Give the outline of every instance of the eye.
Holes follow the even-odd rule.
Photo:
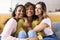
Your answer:
[[[33,10],[33,8],[29,8],[32,10]]]
[[[21,12],[21,10],[18,10],[18,12]]]

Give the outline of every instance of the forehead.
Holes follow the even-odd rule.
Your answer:
[[[31,5],[26,8],[33,8],[33,6]]]
[[[36,5],[37,8],[41,8],[42,6],[39,4]]]
[[[21,6],[20,6],[16,9],[25,9]]]

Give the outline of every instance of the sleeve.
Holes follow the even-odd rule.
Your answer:
[[[7,37],[2,37],[1,40],[27,40],[25,39],[18,38],[10,36],[9,36]]]
[[[12,19],[10,19],[6,24],[4,27],[3,32],[0,34],[3,36],[7,36],[11,35],[11,34],[13,30],[14,24],[13,26],[14,23]]]
[[[11,35],[14,31],[14,29],[15,29],[17,25],[15,20],[14,19],[10,19],[6,24],[4,28],[2,33],[1,34],[2,37],[1,40],[24,40],[26,39],[22,39],[11,36]]]
[[[50,27],[51,25],[51,20],[48,18],[44,18],[46,19],[43,19],[41,23],[45,23],[49,25]]]

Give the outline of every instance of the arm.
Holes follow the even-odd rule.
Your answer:
[[[31,24],[32,23],[28,22],[27,18],[25,18],[25,21],[23,25],[24,30],[26,27],[27,30],[31,30],[32,28],[31,29]]]
[[[24,23],[23,27],[24,26],[23,28],[29,30],[33,29],[31,27],[31,23],[30,25],[27,21],[27,23]]]
[[[10,19],[6,24],[4,28],[2,33],[1,34],[2,38],[0,39],[5,40],[24,40],[26,39],[21,39],[13,37],[10,35],[16,31],[15,29],[17,25],[16,21],[14,19]]]
[[[27,40],[40,40],[37,38],[27,38]]]
[[[40,23],[40,24],[36,26],[33,30],[35,30],[37,32],[44,30],[45,28],[49,26],[48,24],[44,23]]]
[[[2,35],[1,40],[25,40],[27,39],[23,39],[10,36],[6,37],[3,37]]]
[[[42,20],[41,23],[40,23],[32,30],[35,30],[37,32],[44,30],[46,27],[51,27],[51,20],[48,18],[46,18]]]

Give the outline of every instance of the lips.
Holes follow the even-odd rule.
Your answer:
[[[22,18],[23,16],[24,15],[19,15],[19,18]]]

